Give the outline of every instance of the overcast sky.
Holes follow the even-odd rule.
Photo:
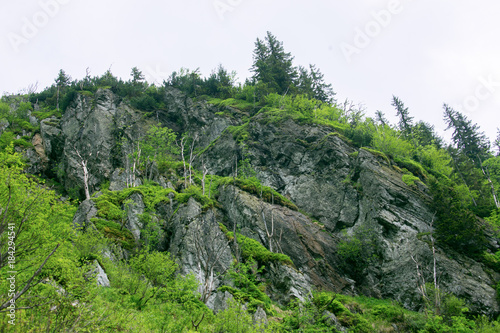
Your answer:
[[[38,81],[39,90],[52,84],[59,70],[63,69],[74,78],[82,79],[88,66],[92,75],[102,75],[109,67],[115,76],[128,80],[132,66],[136,66],[144,72],[148,80],[161,82],[173,71],[183,67],[200,70],[205,76],[219,64],[236,71],[241,82],[249,76],[255,40],[270,31],[284,44],[285,50],[292,53],[296,65],[316,64],[325,75],[326,81],[332,84],[338,100],[348,99],[365,105],[369,117],[377,110],[382,110],[393,124],[397,121],[391,102],[393,93],[404,102],[415,119],[430,122],[442,134],[445,127],[442,117],[443,102],[453,106],[475,122],[493,139],[500,124],[500,18],[500,2],[492,0],[467,1],[463,0],[328,0],[274,0],[202,0],[164,1],[44,0],[2,1],[0,8],[0,92],[15,93]],[[449,137],[449,131],[443,135]]]

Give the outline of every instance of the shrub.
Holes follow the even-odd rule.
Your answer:
[[[406,185],[410,186],[414,186],[416,185],[415,183],[416,181],[420,181],[420,179],[411,174],[403,174],[402,179],[402,180]]]
[[[265,248],[262,244],[255,240],[247,237],[237,233],[237,241],[240,246],[241,254],[243,258],[247,259],[252,258],[256,260],[260,263],[265,265],[271,262],[281,262],[288,265],[293,265],[292,261],[287,255],[278,253],[271,252]],[[227,237],[230,240],[234,239],[233,232],[229,232],[223,224],[219,224],[221,229]]]

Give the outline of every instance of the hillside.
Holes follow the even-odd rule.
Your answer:
[[[495,190],[500,179],[499,156],[494,156],[478,128],[461,114],[445,106],[455,142],[446,145],[425,122],[413,124],[407,108],[394,96],[394,105],[403,122],[397,126],[363,116],[362,111],[336,103],[329,85],[300,84],[259,80],[236,87],[222,67],[211,78],[203,79],[189,71],[175,74],[160,87],[146,83],[136,68],[129,83],[116,79],[111,73],[70,83],[62,70],[55,84],[38,94],[4,96],[0,104],[0,270],[9,283],[1,285],[0,307],[5,313],[0,329],[10,332],[189,332],[496,332],[500,327],[496,319],[500,311],[496,288],[500,280],[499,217]]]

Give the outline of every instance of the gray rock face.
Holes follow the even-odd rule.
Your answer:
[[[52,159],[58,161],[60,156],[58,156],[60,152],[63,148],[64,140],[62,136],[61,137],[62,132],[60,126],[60,120],[55,117],[51,117],[41,121],[40,125],[40,129],[45,152]]]
[[[26,172],[33,174],[40,174],[47,169],[49,161],[44,149],[43,142],[41,135],[37,133],[33,136],[32,141],[34,148],[30,148],[26,150],[25,155],[29,162],[27,167]]]
[[[83,200],[80,204],[73,218],[73,226],[77,229],[87,228],[86,227],[92,224],[91,219],[92,218],[96,217],[97,213],[97,208],[92,200]]]
[[[126,144],[120,147],[117,136],[128,138],[132,142],[138,138],[140,134],[144,132],[143,127],[147,127],[147,122],[140,123],[141,115],[126,104],[118,101],[110,90],[98,90],[93,99],[83,95],[78,95],[76,99],[65,112],[62,119],[49,118],[41,122],[41,133],[46,153],[50,157],[54,167],[58,169],[58,176],[68,191],[82,190],[84,182],[82,160],[87,162],[89,175],[88,179],[89,187],[91,192],[102,182],[109,179],[114,169],[114,163],[125,166],[125,159],[131,148]]]
[[[140,215],[144,213],[144,208],[145,208],[143,200],[141,195],[137,193],[133,193],[129,198],[130,202],[126,204],[127,206],[127,216],[126,225],[127,229],[131,231],[136,241],[139,241],[141,237],[141,229],[144,227],[141,221]]]
[[[110,282],[107,275],[104,270],[101,266],[97,260],[94,261],[95,268],[94,273],[96,277],[96,281],[98,286],[106,287],[110,287]]]
[[[419,309],[422,296],[418,293],[416,268],[411,256],[418,257],[422,264],[429,268],[432,261],[432,253],[428,244],[416,236],[430,231],[433,213],[427,205],[431,200],[424,185],[419,189],[408,187],[402,180],[402,174],[392,167],[386,160],[363,149],[355,150],[336,135],[329,134],[326,128],[312,125],[299,125],[290,120],[278,126],[257,120],[248,124],[247,154],[260,179],[266,184],[276,189],[324,226],[324,231],[314,225],[311,219],[293,212],[279,217],[279,209],[274,210],[276,223],[284,229],[282,242],[283,252],[291,257],[298,269],[311,278],[314,285],[345,292],[351,287],[357,292],[371,296],[396,299],[410,309]],[[499,309],[493,286],[497,276],[480,265],[455,253],[453,259],[438,250],[438,262],[442,289],[468,300],[470,309],[475,313],[488,314],[498,313]],[[336,252],[337,236],[341,230],[349,235],[362,228],[373,233],[380,248],[380,260],[372,264],[354,286],[349,285],[348,281],[334,276],[342,275],[338,265],[341,261]],[[268,243],[258,199],[253,204],[246,194],[233,198],[224,190],[220,198],[231,219],[238,220],[243,234],[258,240],[264,244]],[[230,133],[224,133],[203,155],[211,171],[227,176],[231,171],[231,163],[241,148]]]
[[[260,307],[259,306],[253,316],[253,321],[255,325],[262,325],[266,327],[267,327],[268,323],[268,321],[267,316],[264,310]]]
[[[207,302],[206,305],[216,313],[220,311],[222,311],[228,308],[228,300],[233,299],[233,296],[228,292],[227,291],[223,292],[218,291],[213,293]]]
[[[336,328],[338,331],[343,332],[348,332],[348,329],[340,324],[338,320],[334,314],[330,312],[325,310],[322,315],[326,318],[326,322],[325,322],[328,326],[332,326]]]
[[[9,122],[5,119],[1,119],[0,122],[0,135],[2,134],[5,129],[9,127]]]
[[[171,241],[170,252],[177,257],[181,265],[181,274],[194,274],[200,283],[199,291],[205,301],[209,300],[211,295],[216,292],[217,288],[221,286],[224,273],[228,270],[232,262],[232,256],[228,241],[216,222],[214,214],[210,211],[203,213],[199,204],[191,198],[186,205],[179,208],[178,212],[174,217],[173,226],[173,236]]]
[[[217,139],[220,135],[228,126],[237,124],[237,121],[220,115],[216,115],[217,110],[212,106],[199,102],[195,103],[178,90],[173,88],[167,88],[166,95],[166,102],[169,106],[166,111],[159,111],[156,116],[160,122],[172,129],[179,134],[188,132],[191,137],[197,137],[197,147],[207,147],[213,140]]]
[[[120,191],[126,188],[127,188],[127,175],[125,171],[122,169],[118,168],[113,171],[113,172],[110,178],[110,185],[109,190],[112,191]]]
[[[205,163],[210,173],[227,176],[233,172],[235,159],[248,158],[262,183],[272,187],[296,204],[303,213],[262,201],[258,197],[231,186],[219,189],[218,198],[221,208],[204,212],[194,199],[180,205],[172,200],[158,205],[155,213],[165,221],[166,236],[160,248],[170,251],[178,260],[183,274],[193,273],[200,282],[200,291],[211,308],[218,309],[227,295],[216,291],[224,283],[223,276],[233,260],[233,249],[217,225],[221,221],[229,227],[236,223],[240,233],[258,241],[268,249],[289,255],[295,267],[279,264],[269,265],[265,278],[269,283],[267,291],[275,301],[285,303],[293,298],[306,299],[313,287],[339,292],[395,299],[411,310],[421,307],[421,298],[417,288],[417,276],[414,258],[426,269],[431,267],[432,251],[423,235],[432,231],[431,224],[433,213],[429,207],[430,197],[425,186],[409,187],[402,180],[402,174],[381,157],[345,143],[340,136],[324,126],[298,124],[291,120],[274,124],[261,113],[245,126],[245,148],[226,127],[242,123],[236,116],[232,118],[214,114],[214,107],[194,102],[175,89],[167,89],[167,108],[153,114],[154,119],[180,133],[188,132],[198,138],[197,147],[201,149],[208,147],[195,163]],[[58,166],[66,188],[83,187],[83,173],[76,150],[89,161],[91,191],[104,180],[111,178],[111,190],[121,190],[127,181],[117,168],[126,168],[127,146],[117,147],[117,134],[132,141],[147,129],[148,123],[140,119],[140,114],[120,101],[107,89],[96,92],[94,101],[81,95],[67,110],[62,120],[48,119],[41,122],[41,135],[45,152],[53,166]],[[441,288],[466,300],[473,313],[494,315],[500,313],[493,286],[500,277],[469,258],[437,248],[437,260]],[[352,235],[361,230],[368,230],[374,235],[379,257],[354,281],[344,272],[337,246],[343,234]],[[126,225],[138,241],[143,227],[139,217],[145,210],[140,194],[133,194]],[[92,202],[84,201],[75,216],[74,224],[83,226],[97,213]],[[154,179],[166,187],[172,179],[155,171]],[[274,225],[273,237],[269,236],[272,221]]]
[[[219,199],[225,208],[227,216],[231,224],[236,221],[237,227],[243,235],[259,241],[269,249],[269,243],[272,243],[273,252],[282,252],[291,258],[298,271],[296,271],[285,265],[277,265],[271,266],[268,278],[272,281],[272,286],[278,286],[272,293],[278,297],[280,302],[287,303],[292,296],[303,300],[307,298],[313,285],[319,288],[334,290],[348,290],[349,282],[340,276],[333,268],[338,260],[331,248],[336,240],[326,232],[322,231],[320,225],[313,223],[309,218],[298,212],[293,211],[287,208],[263,202],[256,197],[238,189],[232,186],[220,190]],[[274,232],[270,229],[274,220]],[[274,234],[273,237],[268,237],[268,232]]]

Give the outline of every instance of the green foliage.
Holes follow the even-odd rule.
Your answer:
[[[394,160],[398,166],[409,171],[411,174],[416,175],[420,178],[422,179],[426,179],[427,177],[427,173],[420,163],[417,162],[409,158],[402,158],[396,157]]]
[[[252,168],[249,157],[245,159],[239,161],[238,174],[241,180],[242,179],[256,178],[257,172]]]
[[[253,103],[248,102],[245,100],[232,98],[224,99],[224,100],[217,98],[210,98],[207,102],[216,106],[220,108],[224,108],[229,106],[237,109],[243,111],[251,111],[255,108],[254,107]]]
[[[351,236],[344,232],[342,239],[338,244],[337,250],[343,261],[342,267],[355,278],[359,279],[363,277],[362,273],[369,265],[379,258],[379,246],[376,241],[375,234],[372,230],[365,228],[357,228]]]
[[[91,219],[97,229],[108,239],[113,241],[128,250],[132,250],[136,247],[136,243],[132,233],[121,224],[115,222],[102,219]]]
[[[423,166],[428,170],[438,175],[446,177],[450,177],[453,170],[451,163],[452,163],[451,156],[443,149],[439,149],[432,145],[428,145],[420,148],[419,155]]]
[[[178,265],[173,260],[169,253],[159,252],[156,251],[150,252],[143,250],[135,256],[131,258],[129,262],[131,269],[143,276],[155,287],[166,287],[169,282],[173,280],[173,273],[178,269]]]
[[[98,216],[106,219],[111,220],[121,221],[124,217],[124,213],[121,208],[117,207],[116,205],[109,201],[104,199],[99,199],[101,200],[96,200],[96,204],[98,209]]]
[[[437,212],[437,219],[435,223],[436,237],[438,241],[449,246],[462,253],[477,256],[484,252],[487,243],[483,231],[483,226],[480,225],[477,218],[464,204],[463,195],[454,187],[448,183],[443,182],[438,182],[434,179],[431,179],[430,186],[431,192],[433,196],[432,208]]]
[[[283,47],[283,43],[279,41],[268,31],[264,41],[259,39],[255,42],[254,61],[251,71],[254,72],[253,79],[256,82],[267,84],[270,92],[276,92],[282,94],[286,93],[294,83],[294,81],[297,75],[296,70],[293,66],[292,63],[293,58],[290,53],[286,53]]]
[[[268,250],[261,244],[257,241],[253,239],[247,237],[237,233],[237,241],[240,247],[242,257],[246,259],[252,258],[256,260],[261,264],[265,265],[272,262],[281,262],[288,265],[294,265],[290,258],[286,255],[278,253],[273,253]],[[233,240],[233,232],[229,232],[226,227],[222,224],[220,224],[220,227],[229,240]]]
[[[373,134],[372,146],[376,149],[384,153],[388,156],[392,158],[399,157],[408,157],[413,150],[413,146],[408,142],[400,137],[397,132],[390,128],[386,126],[385,127],[379,128],[377,132]]]
[[[390,164],[390,162],[388,158],[383,152],[377,151],[377,150],[366,147],[362,147],[361,149],[362,149],[369,152],[374,155],[378,157],[380,157],[388,164]]]
[[[233,295],[236,300],[247,303],[248,310],[253,313],[260,307],[264,309],[268,314],[272,314],[273,312],[271,308],[271,300],[264,292],[265,288],[265,284],[261,282],[257,282],[257,275],[261,273],[264,269],[264,266],[257,270],[257,263],[250,257],[245,262],[233,263],[228,273],[228,276],[236,287],[224,286],[220,287],[218,291],[227,291]]]
[[[403,174],[402,176],[402,180],[406,185],[411,186],[416,186],[416,181],[420,181],[420,179],[412,174]]]
[[[217,184],[220,185],[233,185],[245,191],[260,197],[263,200],[269,203],[277,204],[288,208],[292,210],[298,211],[298,207],[289,200],[271,188],[266,186],[263,186],[257,178],[253,177],[245,179],[236,178],[228,177],[218,179]]]
[[[237,126],[229,126],[227,129],[228,132],[232,134],[234,139],[239,143],[245,142],[248,139],[249,135],[247,128],[248,127],[248,123],[243,124],[245,125]]]
[[[77,231],[74,238],[74,245],[78,259],[81,263],[97,259],[99,259],[102,252],[109,244],[108,239],[103,236],[103,234],[92,228],[88,228],[85,232],[83,231]]]
[[[210,198],[206,195],[203,195],[202,189],[198,186],[192,185],[187,188],[181,193],[179,193],[175,196],[175,200],[181,203],[185,203],[192,197],[198,202],[202,204],[203,209],[216,206],[216,201]]]
[[[214,324],[214,328],[215,332],[235,333],[260,332],[262,328],[257,326],[257,327],[253,325],[252,318],[248,312],[244,310],[243,306],[240,302],[233,300],[229,300],[227,308],[219,313],[216,318]]]

